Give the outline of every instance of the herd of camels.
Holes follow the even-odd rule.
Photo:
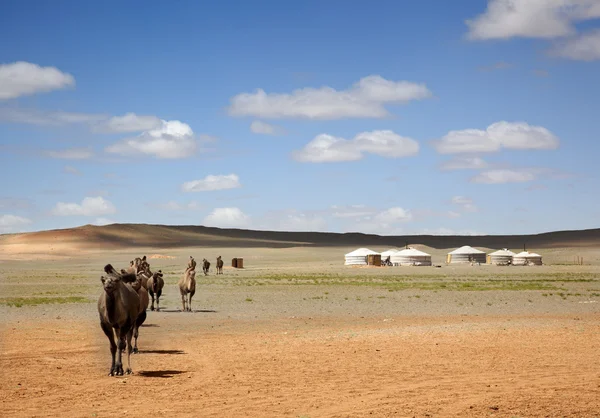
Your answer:
[[[147,316],[146,311],[150,303],[150,295],[152,299],[150,310],[155,311],[154,303],[156,298],[156,310],[160,312],[160,298],[164,284],[162,270],[152,273],[145,256],[137,257],[131,262],[128,269],[123,269],[119,272],[109,263],[103,268],[107,276],[101,276],[101,280],[104,290],[98,299],[98,308],[101,328],[109,339],[112,361],[109,376],[128,374],[132,373],[130,358],[131,353],[138,353],[137,341],[139,333],[139,328],[144,322]],[[196,262],[191,255],[182,278],[178,282],[182,300],[182,311],[192,312],[191,301],[195,293],[196,285],[195,273]],[[223,262],[220,255],[217,259],[217,274],[223,274]],[[203,273],[207,276],[210,266],[210,262],[203,258]],[[127,369],[123,371],[122,354],[127,347]],[[130,345],[134,338],[134,346]]]

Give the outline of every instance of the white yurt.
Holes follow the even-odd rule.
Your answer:
[[[487,256],[487,260],[488,264],[505,265],[512,264],[515,253],[505,248],[491,253]]]
[[[391,260],[394,265],[405,266],[432,266],[431,255],[419,250],[412,248],[406,248],[406,249],[399,251],[392,255]]]
[[[381,258],[382,264],[389,256],[391,261],[392,256],[400,250],[394,249],[390,249],[381,253]]]
[[[349,253],[345,254],[345,265],[368,265],[367,258],[370,255],[376,255],[380,253],[378,253],[367,248],[360,248]]]
[[[486,253],[469,246],[464,246],[448,253],[447,258],[447,264],[475,263],[486,263]]]
[[[513,256],[513,265],[521,265],[519,266],[528,265],[542,265],[542,259],[541,255],[527,251],[524,251]]]

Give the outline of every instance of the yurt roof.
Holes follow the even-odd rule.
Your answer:
[[[367,248],[359,248],[347,254],[344,255],[347,256],[364,256],[373,255],[380,254]]]
[[[431,255],[421,251],[414,248],[407,248],[396,253],[396,255],[401,256],[429,256]]]
[[[382,256],[390,256],[395,254],[400,250],[394,249],[390,249],[381,253]]]
[[[449,254],[485,254],[485,252],[481,251],[469,246],[463,246],[450,252]]]
[[[515,254],[515,253],[507,249],[503,249],[494,252],[488,255],[495,256],[514,256]]]
[[[536,258],[541,258],[541,254],[540,256],[539,254],[526,251],[524,251],[520,253],[515,255],[515,257],[519,257]]]

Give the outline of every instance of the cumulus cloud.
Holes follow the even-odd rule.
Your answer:
[[[209,215],[205,217],[203,223],[207,226],[226,228],[242,228],[248,226],[251,218],[236,207],[227,207],[225,208],[215,208]]]
[[[433,141],[433,145],[437,151],[442,154],[465,153],[481,153],[496,152],[502,149],[529,150],[536,149],[540,150],[555,149],[559,147],[559,139],[546,128],[539,126],[533,126],[523,122],[511,122],[501,121],[491,125],[485,130],[471,129],[451,131],[439,140]]]
[[[274,125],[264,122],[256,120],[251,123],[250,128],[252,132],[257,134],[274,135],[278,135],[283,133],[283,129]]]
[[[440,165],[440,169],[446,171],[452,170],[473,169],[482,169],[488,167],[488,165],[486,161],[479,157],[457,157],[445,162]]]
[[[58,150],[46,151],[46,155],[52,158],[77,160],[88,159],[93,156],[93,151],[88,148],[69,148],[71,149]]]
[[[106,148],[106,152],[127,156],[153,156],[160,159],[176,159],[189,157],[195,154],[197,149],[197,142],[190,126],[182,122],[176,120],[168,121],[162,120],[160,127],[146,131],[136,137],[122,140]]]
[[[73,76],[67,73],[61,71],[55,67],[44,67],[28,62],[19,61],[13,63],[0,65],[0,100],[13,99],[22,96],[27,96],[61,89],[75,85],[75,80]]]
[[[416,155],[419,150],[419,143],[413,139],[407,137],[403,137],[390,130],[376,130],[378,131],[364,132],[360,133],[350,140],[325,134],[320,134],[307,144],[302,150],[294,151],[292,155],[294,159],[300,162],[310,162],[315,163],[330,162],[353,161],[362,159],[365,153],[370,153],[385,157],[394,158],[406,157]]]
[[[112,214],[116,213],[116,208],[111,202],[99,196],[97,197],[85,197],[81,203],[70,203],[58,202],[53,210],[53,214],[57,216],[99,216]]]
[[[600,3],[596,0],[489,0],[486,11],[482,14],[465,22],[469,29],[468,38],[472,40],[507,39],[514,37],[537,38],[548,39],[567,36],[575,33],[575,23],[600,17]]]
[[[199,192],[220,190],[237,188],[241,187],[238,176],[235,174],[230,174],[228,175],[209,175],[202,179],[189,181],[182,184],[181,189],[185,192]]]
[[[473,200],[467,197],[463,196],[454,196],[451,200],[452,204],[459,206],[463,211],[468,212],[477,212],[478,210],[477,206],[473,204]]]
[[[106,119],[106,115],[56,111],[45,111],[36,109],[5,107],[0,107],[0,121],[19,124],[27,124],[45,126],[60,126],[72,124],[94,124]]]
[[[4,234],[7,233],[11,233],[22,232],[23,228],[32,223],[30,219],[10,214],[0,215],[0,233]]]
[[[493,184],[516,183],[522,183],[532,181],[536,179],[536,171],[527,169],[496,169],[494,170],[490,170],[484,171],[470,179],[474,183]]]
[[[100,226],[102,226],[111,224],[115,223],[113,221],[107,218],[101,217],[94,219],[93,225]]]
[[[557,56],[574,60],[589,61],[600,60],[600,28],[583,34],[571,37],[562,41],[557,42],[555,46],[550,51],[551,55]]]
[[[65,166],[63,170],[64,170],[65,173],[72,174],[77,176],[81,176],[82,175],[81,171],[76,168],[77,167],[69,166]]]
[[[93,130],[98,132],[115,133],[135,132],[146,131],[151,131],[156,129],[160,129],[162,122],[157,116],[150,116],[138,115],[134,113],[127,113],[122,116],[113,116],[93,127]]]
[[[428,98],[433,95],[425,85],[406,81],[395,81],[387,80],[378,75],[371,75],[361,79],[348,89],[339,91],[330,87],[310,88],[299,89],[289,93],[266,93],[263,89],[258,89],[253,93],[244,93],[233,96],[229,110],[229,114],[235,116],[253,116],[263,118],[298,118],[328,120],[348,118],[382,118],[390,115],[384,105],[391,104],[401,104]]]

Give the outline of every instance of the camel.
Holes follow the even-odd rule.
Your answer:
[[[195,270],[196,264],[196,263],[195,259],[191,256],[190,257],[186,270]]]
[[[156,301],[157,305],[156,310],[160,311],[159,301],[161,296],[164,285],[163,275],[161,270],[157,271],[159,272],[154,273],[152,277],[148,280],[147,284],[148,290],[152,298],[151,310],[154,311],[154,306],[155,294],[156,296]]]
[[[125,284],[135,281],[135,274],[119,274],[110,263],[103,267],[108,276],[100,276],[104,291],[99,297],[97,306],[100,319],[101,328],[109,340],[112,362],[109,376],[122,376],[124,372],[122,362],[122,353],[127,346],[127,368],[125,373],[132,374],[130,359],[132,349],[131,342],[133,334],[133,329],[139,316],[140,306],[140,298],[131,286]],[[117,341],[115,344],[115,336]]]
[[[180,290],[182,301],[182,311],[192,311],[191,306],[192,297],[193,297],[195,293],[196,283],[195,277],[196,271],[193,269],[187,268],[182,278],[179,280],[178,285]],[[187,307],[186,304],[186,298],[187,300]]]
[[[209,270],[210,266],[210,262],[206,259],[203,259],[203,271],[205,275],[208,275]]]
[[[137,273],[136,280],[130,284],[132,288],[136,291],[140,299],[140,307],[137,320],[134,326],[133,333],[134,342],[133,353],[135,354],[139,353],[137,342],[139,335],[139,327],[144,323],[147,316],[147,309],[149,305],[149,300],[148,291],[143,285],[144,281],[141,275]]]
[[[217,270],[217,274],[223,274],[223,264],[224,264],[220,255],[219,257],[218,255],[216,264]]]

